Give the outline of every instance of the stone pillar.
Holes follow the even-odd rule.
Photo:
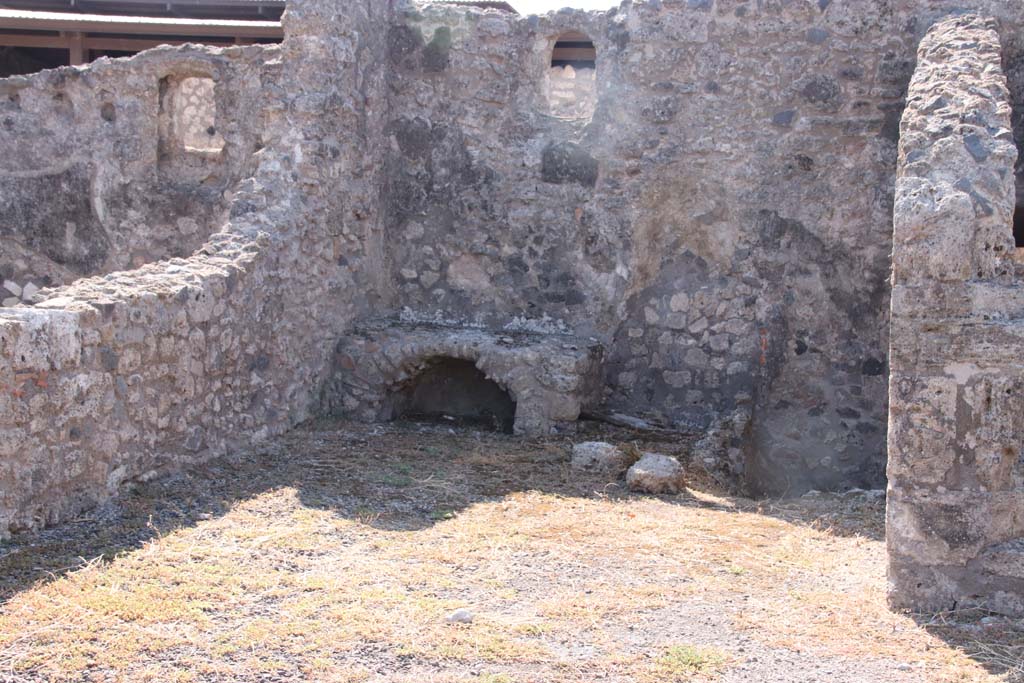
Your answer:
[[[1009,97],[1001,64],[1001,47],[994,20],[966,14],[933,25],[921,44],[902,122],[895,203],[889,399],[887,532],[890,604],[923,612],[976,604],[1011,614],[1024,614],[1024,289],[1019,281],[1023,271],[1013,258],[1014,163],[1017,155],[1011,131]]]

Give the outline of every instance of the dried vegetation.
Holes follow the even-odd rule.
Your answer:
[[[784,667],[827,663],[833,681],[1021,681],[1024,623],[978,614],[898,615],[884,606],[883,501],[870,495],[823,496],[783,502],[745,500],[718,493],[699,472],[691,472],[691,489],[676,497],[629,496],[618,484],[580,477],[568,469],[568,440],[521,442],[510,437],[411,425],[379,427],[326,423],[306,426],[254,452],[218,461],[173,478],[142,485],[116,503],[67,525],[0,545],[0,681],[68,680],[181,681],[482,681],[492,683],[619,681],[624,682],[790,680]],[[590,426],[586,435],[684,455],[687,443],[644,443],[634,434]],[[470,624],[447,624],[445,615],[467,607],[475,616]]]

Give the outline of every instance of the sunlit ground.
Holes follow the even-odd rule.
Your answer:
[[[140,488],[113,505],[41,534],[21,536],[0,549],[0,681],[481,681],[493,683],[729,681],[1018,681],[1024,650],[1024,622],[973,613],[913,617],[890,613],[884,602],[883,502],[875,496],[836,496],[762,503],[719,495],[695,472],[691,490],[679,496],[645,497],[626,494],[617,484],[579,476],[568,469],[568,441],[533,442],[432,427],[323,424],[294,432],[259,451]],[[449,624],[445,617],[461,607],[473,612],[471,624]],[[611,431],[602,437],[625,442],[633,435]],[[685,444],[644,445],[685,453]]]

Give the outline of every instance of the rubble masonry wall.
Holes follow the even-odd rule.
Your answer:
[[[935,24],[922,42],[902,121],[895,207],[889,398],[887,535],[891,603],[925,612],[977,605],[1014,614],[1024,614],[1024,370],[1020,359],[1024,341],[1024,269],[1016,257],[1011,228],[1015,195],[1014,165],[1017,155],[1012,136],[1010,98],[1001,64],[1002,52],[995,20],[968,14]]]

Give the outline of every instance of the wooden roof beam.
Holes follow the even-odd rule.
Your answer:
[[[48,12],[0,9],[0,30],[9,29],[137,35],[212,36],[234,36],[242,38],[274,38],[279,40],[283,38],[283,30],[280,22],[268,21],[219,20],[81,14],[61,12]]]

